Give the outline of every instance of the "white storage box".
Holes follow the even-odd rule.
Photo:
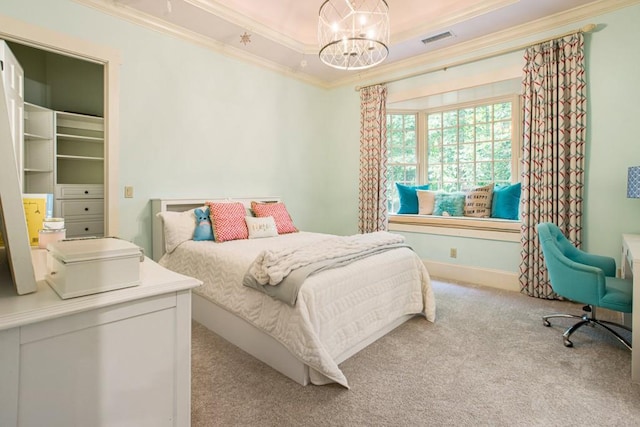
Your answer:
[[[140,262],[144,259],[141,249],[133,243],[115,238],[95,238],[89,239],[67,240],[51,243],[47,247],[47,272],[45,276],[46,280],[62,299],[70,298],[139,285],[140,281]]]

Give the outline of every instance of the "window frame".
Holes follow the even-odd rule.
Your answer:
[[[504,102],[511,102],[511,183],[514,184],[520,181],[520,166],[522,142],[520,96],[516,94],[506,95],[486,98],[460,103],[449,104],[418,111],[419,124],[417,125],[418,145],[418,181],[417,185],[425,184],[429,183],[428,178],[428,161],[427,120],[428,115],[434,113],[444,113],[444,112],[482,106]]]
[[[416,161],[415,165],[416,169],[416,180],[421,181],[421,171],[420,160],[422,155],[420,145],[419,143],[424,131],[419,124],[420,118],[419,111],[413,110],[398,110],[394,109],[386,111],[386,116],[395,115],[411,115],[415,116],[416,155]],[[413,166],[413,163],[402,163],[390,162],[391,154],[391,145],[390,138],[387,136],[387,177],[389,177],[390,171],[392,165],[401,165],[402,167]],[[387,196],[388,198],[387,205],[388,209],[391,214],[390,204],[393,200],[391,196],[395,191],[394,185],[397,181],[387,180],[390,182],[389,187],[390,192]],[[387,121],[387,128],[389,125],[389,121]],[[403,181],[404,184],[407,181]]]
[[[511,184],[520,182],[522,142],[521,121],[522,116],[521,105],[521,97],[517,94],[510,94],[500,96],[484,98],[461,103],[453,103],[425,109],[390,109],[386,111],[387,116],[392,115],[416,115],[416,130],[417,158],[416,185],[429,184],[428,178],[427,157],[428,152],[427,129],[427,118],[429,114],[436,112],[442,112],[505,102],[511,102],[511,135],[511,171]],[[395,163],[390,162],[391,144],[389,140],[389,148],[387,170]],[[391,206],[394,181],[390,180],[392,182],[388,205]],[[396,214],[389,209],[390,216]]]

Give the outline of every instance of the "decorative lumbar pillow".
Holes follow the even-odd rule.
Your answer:
[[[435,203],[435,199],[437,192],[430,190],[417,190],[418,206],[418,214],[423,215],[432,215],[434,210]]]
[[[198,208],[194,210],[194,214],[196,219],[196,227],[193,236],[193,241],[209,241],[214,240],[213,232],[210,217],[210,210],[207,206],[207,208],[203,209]]]
[[[244,205],[239,202],[207,202],[206,204],[209,208],[214,237],[215,242],[223,242],[233,240],[248,239],[248,231],[245,219],[246,213]]]
[[[491,216],[492,198],[494,185],[490,184],[482,187],[478,187],[467,191],[465,197],[464,216],[488,218]]]
[[[517,184],[495,187],[493,192],[491,217],[514,220],[519,220],[519,210],[521,190],[521,183],[515,183]]]
[[[297,232],[299,231],[294,225],[290,215],[287,210],[285,204],[280,202],[268,202],[264,203],[252,201],[251,204],[251,209],[256,217],[273,217],[276,225],[278,234],[283,234]]]
[[[417,186],[409,186],[401,184],[396,182],[395,184],[399,196],[400,204],[397,214],[419,214],[419,207],[417,194],[417,190],[428,190],[430,186],[429,184]]]
[[[182,212],[166,211],[157,213],[157,216],[162,219],[163,226],[165,249],[165,253],[172,253],[178,245],[193,238],[196,225],[196,218],[194,214],[194,209]]]
[[[464,216],[465,192],[456,192],[448,193],[446,192],[436,193],[433,215],[442,216]]]
[[[249,239],[258,238],[271,237],[278,236],[277,226],[273,217],[272,216],[264,217],[259,217],[261,218],[247,216],[245,219],[247,226],[249,234]]]

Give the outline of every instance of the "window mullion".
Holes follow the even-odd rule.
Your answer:
[[[416,135],[417,139],[417,148],[418,152],[417,163],[417,174],[420,184],[428,183],[427,168],[428,161],[427,132],[426,112],[420,112],[416,114],[417,131]]]

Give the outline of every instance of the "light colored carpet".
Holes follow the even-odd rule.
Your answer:
[[[192,374],[192,423],[193,427],[208,426],[475,426],[640,426],[640,386],[630,383],[630,352],[613,338],[596,328],[583,328],[573,335],[574,348],[564,348],[560,334],[573,320],[559,319],[549,328],[542,326],[541,316],[555,312],[581,313],[581,306],[567,302],[539,300],[517,293],[476,286],[446,283],[433,280],[437,305],[437,321],[432,324],[421,318],[414,318],[360,352],[340,365],[351,386],[350,391],[335,385],[302,387],[209,331],[198,323],[193,323]]]

